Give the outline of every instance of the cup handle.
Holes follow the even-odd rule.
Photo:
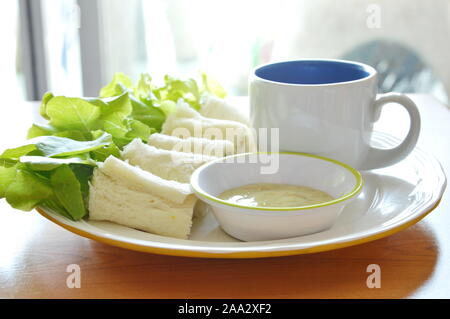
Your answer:
[[[366,159],[363,163],[361,169],[364,170],[374,169],[389,166],[403,159],[412,151],[416,144],[419,136],[421,123],[420,116],[417,106],[415,104],[410,98],[403,94],[395,93],[388,93],[378,96],[374,104],[375,122],[379,119],[382,107],[386,104],[392,102],[402,105],[408,112],[410,119],[410,129],[405,139],[397,147],[390,149],[381,149],[370,147]]]

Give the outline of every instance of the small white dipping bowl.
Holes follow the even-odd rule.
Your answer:
[[[346,205],[360,193],[363,183],[361,175],[356,169],[335,160],[308,154],[288,152],[279,153],[247,153],[224,157],[199,167],[193,174],[190,181],[194,191],[201,200],[211,205],[215,216],[224,231],[234,237],[244,241],[274,240],[304,235],[322,231],[331,227],[335,222]],[[288,184],[311,187],[325,192],[333,196],[334,200],[313,205],[297,207],[253,207],[236,204],[217,198],[222,192],[237,187],[255,183],[269,183]]]

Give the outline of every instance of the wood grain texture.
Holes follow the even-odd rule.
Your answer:
[[[12,209],[4,201],[0,202],[0,297],[13,298],[409,298],[450,298],[450,230],[450,199],[446,193],[439,207],[417,225],[389,237],[365,244],[323,253],[263,259],[234,260],[222,259],[200,259],[146,254],[105,245],[73,234],[53,224],[35,212],[26,213]],[[418,103],[424,123],[420,143],[423,149],[433,152],[442,163],[446,172],[450,172],[450,112],[433,98],[422,95],[412,95],[413,99]],[[366,285],[367,274],[366,269],[369,264],[378,264],[381,268],[381,288],[368,289]],[[68,274],[65,268],[70,264],[78,264],[81,268],[81,288],[67,289],[66,282]],[[392,115],[383,112],[384,122],[378,127],[395,129],[391,133],[402,136],[405,126],[392,124],[391,117],[397,119],[402,115],[393,106]],[[9,133],[18,132],[16,144],[24,137],[19,135],[30,122],[11,127]],[[11,141],[2,140],[1,147],[13,145]],[[6,132],[7,128],[1,125],[4,117],[0,117],[0,130]]]

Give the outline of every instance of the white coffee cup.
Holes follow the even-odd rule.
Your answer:
[[[358,62],[324,59],[309,59],[274,63],[256,67],[250,78],[250,116],[254,128],[279,128],[279,150],[301,152],[324,156],[341,161],[361,170],[380,168],[391,165],[405,158],[415,146],[420,132],[420,116],[417,108],[413,101],[403,94],[393,93],[377,95],[377,71],[372,67]],[[380,149],[369,146],[374,123],[379,119],[383,105],[391,102],[401,104],[408,112],[410,119],[410,129],[402,143],[393,149]]]

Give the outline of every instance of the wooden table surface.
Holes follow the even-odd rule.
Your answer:
[[[239,260],[186,258],[140,253],[110,246],[77,236],[45,219],[36,212],[24,212],[12,209],[2,200],[0,204],[0,297],[13,298],[450,298],[450,197],[446,191],[439,207],[416,225],[389,237],[365,244],[322,253],[275,258]],[[411,95],[418,105],[421,112],[423,127],[419,142],[421,148],[434,154],[440,161],[446,172],[450,172],[450,110],[429,95]],[[33,119],[32,109],[37,107],[35,103],[17,102],[2,106],[0,113],[0,149],[18,145],[24,140],[26,130]],[[408,125],[406,114],[399,107],[392,105],[384,110],[380,123],[375,128],[403,137]],[[381,268],[381,288],[368,288],[366,284],[368,264],[378,264]],[[67,267],[71,264],[79,264],[81,271],[81,288],[67,288],[66,281],[68,276]]]

